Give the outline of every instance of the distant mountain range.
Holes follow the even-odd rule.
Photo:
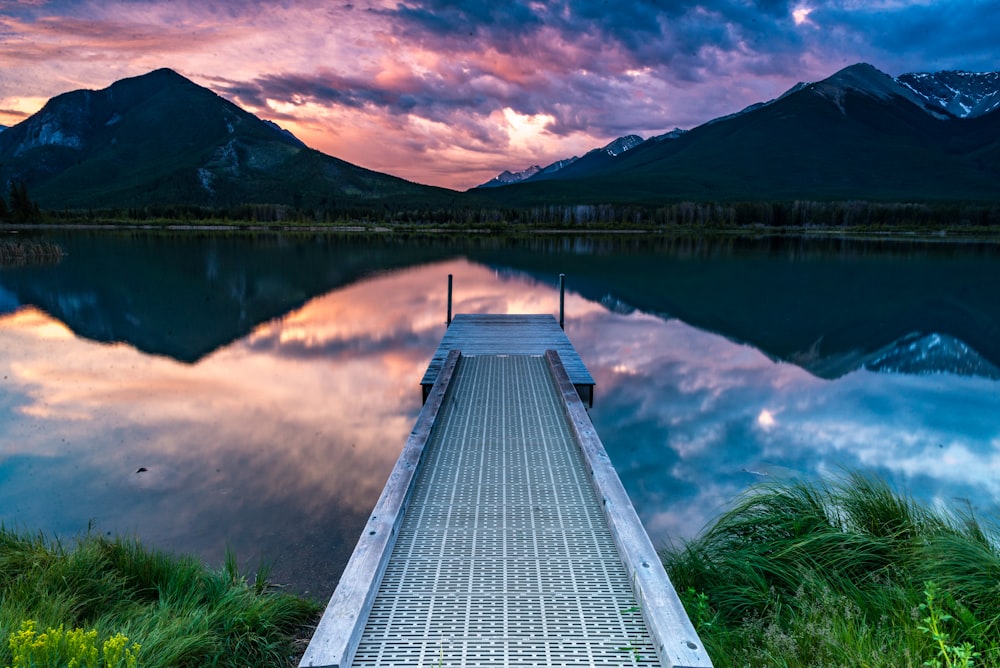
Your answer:
[[[79,90],[53,97],[39,112],[0,133],[0,175],[5,183],[11,179],[26,181],[32,197],[48,208],[139,207],[150,205],[226,206],[257,203],[314,206],[330,202],[370,202],[394,198],[417,201],[430,197],[438,201],[445,191],[367,170],[312,150],[288,132],[245,111],[167,68],[141,76],[122,80],[101,91]]]
[[[677,130],[642,141],[636,135],[625,136],[600,149],[544,167],[535,166],[519,172],[506,171],[478,188],[518,185],[503,191],[509,201],[528,203],[576,200],[583,202],[618,201],[650,202],[687,198],[707,200],[813,198],[819,199],[1000,200],[1000,72],[976,73],[950,71],[892,77],[867,64],[857,64],[817,83],[800,83],[777,98],[713,120],[689,131]]]
[[[626,135],[615,140],[602,147],[593,149],[582,157],[575,156],[557,161],[544,167],[537,165],[532,166],[517,172],[504,171],[496,177],[477,187],[482,188],[497,187],[530,180],[543,180],[553,178],[562,178],[567,172],[556,176],[556,172],[561,172],[566,168],[582,160],[586,163],[599,163],[609,158],[614,158],[643,143],[643,139],[637,135]],[[674,132],[684,132],[679,129]]]
[[[629,134],[582,156],[504,173],[466,194],[422,185],[362,168],[310,149],[288,132],[241,109],[167,68],[117,82],[102,91],[73,91],[51,99],[38,113],[0,132],[0,182],[24,180],[33,199],[46,209],[101,209],[164,206],[227,207],[262,204],[315,210],[394,209],[448,211],[455,207],[615,204],[657,206],[677,201],[804,200],[947,201],[997,202],[1000,198],[1000,73],[941,72],[893,77],[860,63],[819,82],[798,84],[783,95],[685,131],[680,129],[648,139]]]

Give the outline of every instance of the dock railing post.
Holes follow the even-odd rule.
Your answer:
[[[447,326],[451,327],[450,326],[452,319],[452,304],[453,282],[453,275],[449,273],[448,278],[448,287],[447,310]]]
[[[565,274],[560,273],[559,277],[560,299],[559,324],[560,328],[564,330],[564,313],[565,291]]]

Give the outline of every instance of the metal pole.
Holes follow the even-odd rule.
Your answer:
[[[559,322],[560,328],[564,330],[564,314],[565,292],[565,274],[559,274],[560,298],[560,309]]]
[[[452,319],[452,305],[453,283],[453,275],[449,273],[448,278],[448,288],[447,311],[447,326],[451,327],[450,326]]]

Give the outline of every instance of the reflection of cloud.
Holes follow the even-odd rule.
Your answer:
[[[12,351],[0,390],[0,419],[4,424],[0,445],[0,521],[70,533],[81,531],[92,518],[105,530],[136,531],[149,541],[217,560],[227,542],[254,551],[276,543],[269,536],[291,531],[300,542],[316,531],[337,542],[334,546],[301,548],[322,564],[312,567],[335,576],[344,561],[330,561],[330,550],[348,553],[411,429],[420,405],[419,381],[444,330],[447,273],[455,274],[455,313],[487,310],[512,313],[557,310],[553,287],[496,273],[461,260],[384,274],[317,298],[281,319],[260,325],[250,336],[191,365],[140,353],[124,344],[102,345],[75,338],[64,326],[36,309],[24,309],[0,318],[0,347]],[[571,294],[566,305],[575,315],[602,310]]]
[[[664,322],[643,314],[623,315],[592,313],[575,329],[573,340],[598,383],[593,421],[655,543],[694,534],[731,499],[750,484],[773,478],[817,479],[854,467],[882,474],[926,501],[942,496],[969,497],[980,508],[1000,510],[1000,455],[995,454],[1000,440],[998,383],[986,379],[951,375],[905,376],[855,372],[834,381],[823,381],[792,365],[774,362],[757,351],[673,321]],[[624,375],[621,367],[636,371]]]
[[[757,423],[763,430],[769,430],[775,427],[776,421],[773,413],[766,409],[762,409],[757,418]]]
[[[455,312],[554,313],[559,309],[557,287],[459,259],[375,276],[318,298],[191,366],[147,356],[120,344],[105,346],[75,339],[63,326],[31,308],[0,318],[0,349],[6,350],[0,396],[0,521],[74,534],[94,518],[106,530],[134,530],[153,543],[218,559],[227,541],[241,554],[277,550],[287,577],[314,582],[336,578],[420,408],[419,381],[445,326],[448,273],[454,275]],[[923,499],[968,497],[977,508],[996,509],[1000,503],[1000,394],[996,380],[948,375],[902,376],[859,371],[829,382],[716,335],[641,313],[613,313],[572,293],[567,295],[567,332],[597,381],[596,402],[590,415],[634,503],[656,543],[691,536],[750,484],[774,477],[814,478],[857,466],[887,476]]]
[[[0,321],[0,329],[13,329],[31,331],[36,338],[46,340],[59,339],[70,340],[74,339],[74,334],[63,324],[50,318],[35,308],[26,308],[5,316]]]

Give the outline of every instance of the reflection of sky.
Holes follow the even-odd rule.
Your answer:
[[[329,594],[419,410],[419,379],[445,327],[447,273],[455,274],[455,312],[554,313],[559,305],[555,287],[460,260],[384,274],[323,296],[192,366],[142,354],[123,344],[103,345],[77,339],[63,326],[30,307],[0,318],[0,522],[69,536],[84,530],[92,520],[99,531],[132,532],[160,547],[198,554],[218,564],[228,543],[243,560],[272,559],[276,579],[323,596]],[[813,477],[856,466],[880,472],[922,498],[949,503],[964,497],[981,511],[994,511],[1000,499],[996,451],[1000,445],[1000,382],[949,375],[907,376],[857,371],[834,381],[823,381],[790,364],[776,363],[756,350],[685,325],[638,313],[614,313],[571,293],[567,297],[567,330],[598,383],[592,419],[655,543],[692,536],[737,493],[754,481],[786,476]]]
[[[1000,498],[1000,419],[1000,383],[981,378],[939,374],[912,376],[857,371],[835,381],[823,381],[790,364],[774,362],[756,350],[695,329],[675,320],[666,322],[649,316],[599,314],[578,324],[572,337],[599,384],[593,419],[655,543],[692,535],[750,482],[795,477],[811,479],[855,468],[876,472],[923,499],[948,506],[967,499],[978,511],[996,512]]]

